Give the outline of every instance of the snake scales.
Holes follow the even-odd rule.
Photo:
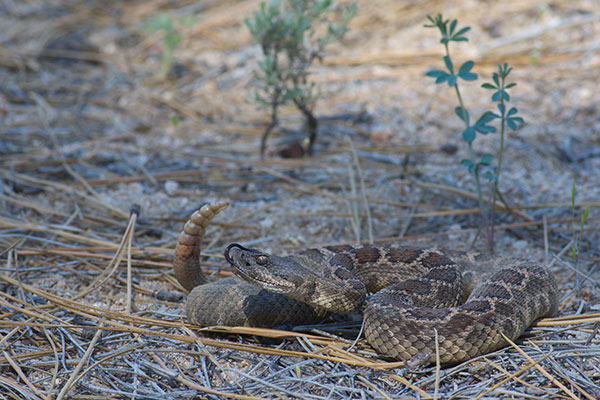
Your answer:
[[[203,326],[213,325],[271,327],[288,323],[316,323],[330,312],[345,313],[363,311],[366,340],[380,353],[399,360],[423,359],[419,363],[435,362],[436,346],[436,330],[440,361],[444,363],[458,363],[507,345],[503,335],[512,340],[517,338],[537,319],[555,314],[557,310],[558,292],[554,276],[547,268],[532,262],[482,256],[478,254],[406,247],[397,244],[373,245],[340,245],[305,250],[283,257],[231,244],[224,254],[238,276],[210,282],[199,266],[200,244],[210,220],[229,204],[222,202],[206,205],[192,215],[181,233],[175,252],[174,265],[175,275],[184,288],[191,290],[186,305],[186,312],[191,322]]]

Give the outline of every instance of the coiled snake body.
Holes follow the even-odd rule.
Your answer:
[[[199,266],[200,244],[210,220],[228,205],[222,202],[204,206],[191,216],[180,236],[175,252],[174,267],[177,280],[190,292],[186,305],[186,312],[191,322],[203,326],[213,325],[271,327],[288,323],[300,324],[317,322],[330,312],[346,313],[363,310],[366,340],[381,354],[400,360],[424,359],[427,364],[435,361],[436,342],[441,363],[458,363],[507,345],[503,335],[512,340],[517,338],[537,319],[553,315],[557,312],[558,292],[554,276],[548,269],[536,263],[495,257],[484,257],[475,253],[457,252],[407,247],[396,244],[374,245],[343,245],[304,250],[284,257],[272,255],[236,244],[229,245],[224,255],[238,276],[210,282]]]

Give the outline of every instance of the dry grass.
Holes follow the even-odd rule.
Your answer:
[[[482,1],[363,2],[347,39],[315,70],[314,79],[324,90],[317,111],[323,127],[314,159],[258,161],[258,144],[266,115],[248,102],[256,53],[241,20],[258,6],[259,1],[181,2],[156,1],[132,2],[44,2],[0,3],[0,233],[0,397],[9,399],[180,398],[589,398],[600,398],[600,286],[599,256],[600,96],[594,85],[600,80],[600,9],[595,1]],[[411,369],[378,356],[362,338],[350,349],[360,327],[356,322],[340,320],[288,330],[219,327],[199,329],[186,323],[182,312],[183,291],[173,277],[170,262],[177,235],[188,215],[205,202],[225,197],[233,203],[208,231],[204,266],[217,277],[230,275],[221,255],[224,245],[238,241],[278,253],[326,243],[368,240],[371,231],[375,241],[400,240],[426,246],[482,247],[473,184],[458,161],[464,157],[448,93],[423,77],[428,67],[439,65],[441,51],[434,31],[422,29],[426,14],[441,12],[473,27],[472,41],[456,50],[458,59],[472,58],[486,80],[498,62],[511,62],[518,85],[512,99],[529,123],[509,140],[500,188],[506,203],[498,203],[497,250],[547,262],[555,272],[562,290],[559,316],[541,321],[514,345],[452,368]],[[200,19],[176,52],[178,74],[164,83],[157,80],[161,38],[140,35],[139,22],[162,11],[199,12]],[[586,231],[581,232],[579,262],[565,255],[582,208],[592,206]],[[477,111],[490,105],[475,85],[468,87],[465,100]],[[296,132],[300,121],[292,109],[283,111],[284,126]],[[570,213],[570,183],[577,186],[576,215]],[[458,145],[458,154],[449,155],[437,149],[448,143]],[[493,148],[495,137],[480,140],[481,152]],[[278,143],[287,143],[290,137],[280,134]],[[138,203],[142,212],[129,212]],[[168,117],[180,120],[175,128]]]

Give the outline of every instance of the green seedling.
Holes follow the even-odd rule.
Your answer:
[[[173,53],[175,49],[180,43],[182,39],[181,28],[189,28],[196,22],[197,17],[193,15],[186,15],[176,18],[166,14],[162,14],[148,19],[143,22],[141,26],[142,30],[149,33],[155,33],[160,31],[164,31],[163,48],[159,77],[162,80],[166,79],[170,71],[173,60]]]
[[[580,218],[579,229],[579,234],[577,234],[575,230],[575,226],[573,224],[572,231],[572,241],[569,250],[570,255],[574,262],[577,263],[579,250],[579,241],[582,234],[589,215],[590,208],[591,207],[587,206],[582,214]],[[571,190],[571,211],[574,220],[576,217],[576,210],[575,206],[576,188],[573,182]]]
[[[478,119],[473,119],[465,106],[460,89],[460,81],[474,81],[478,79],[478,75],[472,72],[475,63],[471,61],[466,61],[457,69],[452,61],[449,46],[450,42],[464,42],[469,41],[465,35],[471,27],[457,28],[457,20],[444,20],[440,13],[435,17],[427,16],[430,24],[424,26],[430,28],[438,28],[443,38],[439,41],[444,45],[445,53],[443,59],[446,70],[436,69],[430,71],[425,74],[435,79],[437,84],[445,83],[454,88],[459,104],[455,109],[456,116],[465,123],[465,127],[462,133],[462,139],[467,144],[469,158],[460,161],[465,166],[475,179],[478,198],[484,224],[488,228],[488,245],[492,253],[494,244],[493,235],[494,216],[499,177],[501,169],[506,126],[515,131],[525,121],[517,115],[518,111],[515,107],[508,109],[506,104],[511,100],[508,90],[515,86],[515,82],[506,84],[506,80],[512,69],[506,64],[498,66],[498,72],[493,73],[492,82],[482,84],[483,88],[493,90],[492,101],[497,103],[498,113],[486,110]],[[497,132],[497,127],[490,125],[495,119],[499,119],[500,139],[495,163],[493,154],[487,153],[477,157],[473,146],[478,134],[484,135]],[[481,178],[486,178],[491,185],[489,200],[484,201]]]

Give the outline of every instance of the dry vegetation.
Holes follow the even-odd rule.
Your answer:
[[[322,123],[314,158],[289,160],[277,156],[278,148],[299,138],[300,115],[285,109],[281,121],[290,132],[273,137],[270,157],[260,163],[257,150],[267,114],[250,103],[257,51],[241,21],[258,6],[259,1],[32,1],[0,3],[0,397],[18,399],[85,398],[434,398],[600,398],[600,289],[598,211],[600,204],[600,8],[597,0],[419,1],[363,1],[347,37],[313,72],[324,93],[315,110]],[[279,253],[324,243],[368,240],[370,226],[375,240],[399,240],[419,245],[485,249],[485,242],[477,232],[479,218],[472,179],[458,162],[465,157],[451,93],[423,76],[428,67],[439,66],[441,52],[436,31],[424,29],[425,15],[440,12],[472,27],[470,43],[456,47],[455,58],[476,60],[476,69],[487,81],[499,61],[514,65],[513,100],[527,124],[508,139],[500,190],[510,209],[500,208],[496,239],[498,253],[534,258],[551,266],[559,280],[561,299],[559,317],[543,320],[513,346],[453,368],[410,370],[377,356],[362,339],[352,351],[346,350],[358,331],[358,323],[339,321],[291,331],[244,329],[204,332],[186,323],[182,310],[183,292],[173,277],[169,261],[185,217],[205,202],[227,198],[232,204],[207,233],[205,267],[216,275],[230,275],[221,255],[224,245],[236,241]],[[198,24],[185,32],[170,79],[156,80],[160,59],[160,35],[146,36],[138,30],[142,20],[164,11],[199,14]],[[584,206],[591,205],[590,220],[581,234],[579,259],[576,264],[565,252]],[[464,87],[465,100],[474,111],[489,107],[488,96],[474,83]],[[492,135],[476,143],[482,153],[494,148],[496,137]],[[577,187],[575,219],[570,208],[571,183]],[[134,203],[141,206],[139,217],[129,212]]]

